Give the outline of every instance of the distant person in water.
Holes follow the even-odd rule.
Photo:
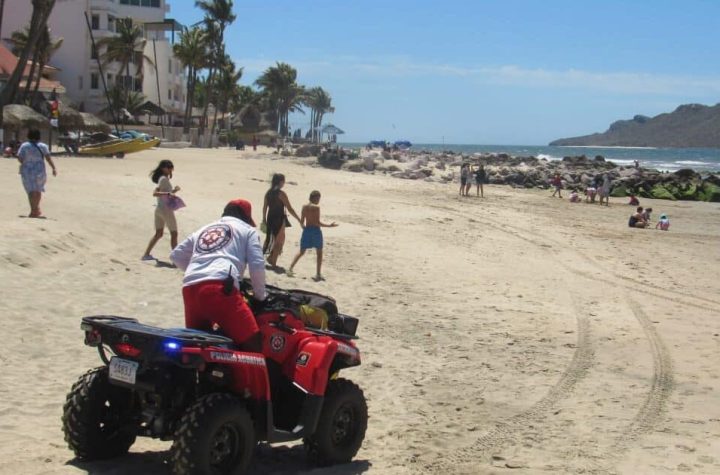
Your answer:
[[[300,242],[300,250],[293,260],[286,274],[291,277],[294,275],[293,268],[308,249],[316,249],[317,255],[315,281],[325,280],[321,272],[324,242],[321,227],[337,227],[337,223],[333,222],[328,224],[324,223],[320,220],[320,210],[319,203],[321,196],[320,192],[316,190],[311,192],[309,199],[309,203],[303,206],[301,213],[301,223],[304,227]]]

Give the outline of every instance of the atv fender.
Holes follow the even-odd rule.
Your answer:
[[[294,373],[292,378],[296,385],[306,393],[320,396],[324,395],[329,377],[329,373],[330,367],[338,351],[338,343],[331,338],[319,337],[312,337],[300,342],[295,362]]]
[[[199,355],[204,362],[218,364],[212,371],[213,376],[220,379],[230,378],[231,388],[235,394],[258,400],[269,401],[271,397],[268,372],[263,355],[249,352],[235,351],[217,347],[203,348],[182,348],[183,355]]]

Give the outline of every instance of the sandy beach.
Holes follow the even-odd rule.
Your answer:
[[[60,419],[66,393],[79,375],[101,363],[95,350],[84,346],[79,318],[93,314],[129,315],[151,325],[182,326],[181,271],[139,260],[153,232],[153,186],[147,174],[163,158],[175,161],[174,183],[188,206],[177,213],[181,238],[217,217],[227,200],[242,196],[252,201],[257,222],[271,173],[282,172],[287,178],[286,192],[298,212],[313,188],[321,191],[323,220],[339,222],[339,227],[325,230],[325,282],[314,282],[314,254],[306,255],[295,268],[295,277],[268,272],[268,282],[283,287],[298,287],[334,296],[342,312],[358,316],[363,365],[343,373],[364,388],[371,415],[364,445],[353,464],[322,469],[307,466],[301,445],[260,446],[252,474],[311,474],[658,473],[720,473],[720,208],[717,203],[640,200],[654,209],[653,218],[667,212],[672,224],[669,232],[629,229],[627,199],[612,198],[609,208],[550,198],[550,192],[486,185],[484,198],[458,196],[457,185],[401,180],[384,175],[335,171],[309,166],[310,160],[284,159],[265,151],[158,149],[131,155],[125,159],[55,158],[60,176],[49,178],[42,206],[48,220],[24,219],[29,210],[14,160],[0,160],[0,273],[4,338],[0,351],[0,474],[163,474],[169,443],[139,438],[128,456],[100,463],[77,463],[63,440]],[[298,246],[300,227],[294,221],[279,265],[287,267]],[[153,253],[166,262],[170,240],[166,234]]]

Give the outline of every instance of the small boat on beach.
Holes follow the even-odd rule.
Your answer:
[[[111,139],[107,141],[81,147],[77,152],[82,155],[103,156],[115,156],[121,159],[125,154],[134,153],[156,147],[160,144],[161,139],[155,138],[147,140],[143,137],[139,137],[131,140],[123,139]]]

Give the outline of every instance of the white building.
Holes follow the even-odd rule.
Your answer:
[[[90,112],[98,112],[107,105],[100,72],[86,22],[86,12],[96,42],[101,38],[114,35],[116,22],[130,17],[134,23],[144,25],[146,41],[144,53],[154,63],[144,62],[142,83],[134,85],[147,99],[179,118],[183,116],[186,99],[186,75],[181,63],[175,59],[172,53],[172,41],[179,41],[179,25],[173,20],[165,18],[171,7],[166,0],[57,0],[48,22],[52,37],[64,37],[64,43],[51,59],[51,64],[60,69],[56,77],[67,88],[67,94],[80,109]],[[6,0],[2,22],[2,35],[5,40],[15,31],[28,27],[32,11],[31,1],[26,0]],[[113,63],[102,68],[108,87],[122,82],[126,72],[120,70],[121,64]],[[134,75],[136,71],[135,65],[130,65],[130,74]]]

